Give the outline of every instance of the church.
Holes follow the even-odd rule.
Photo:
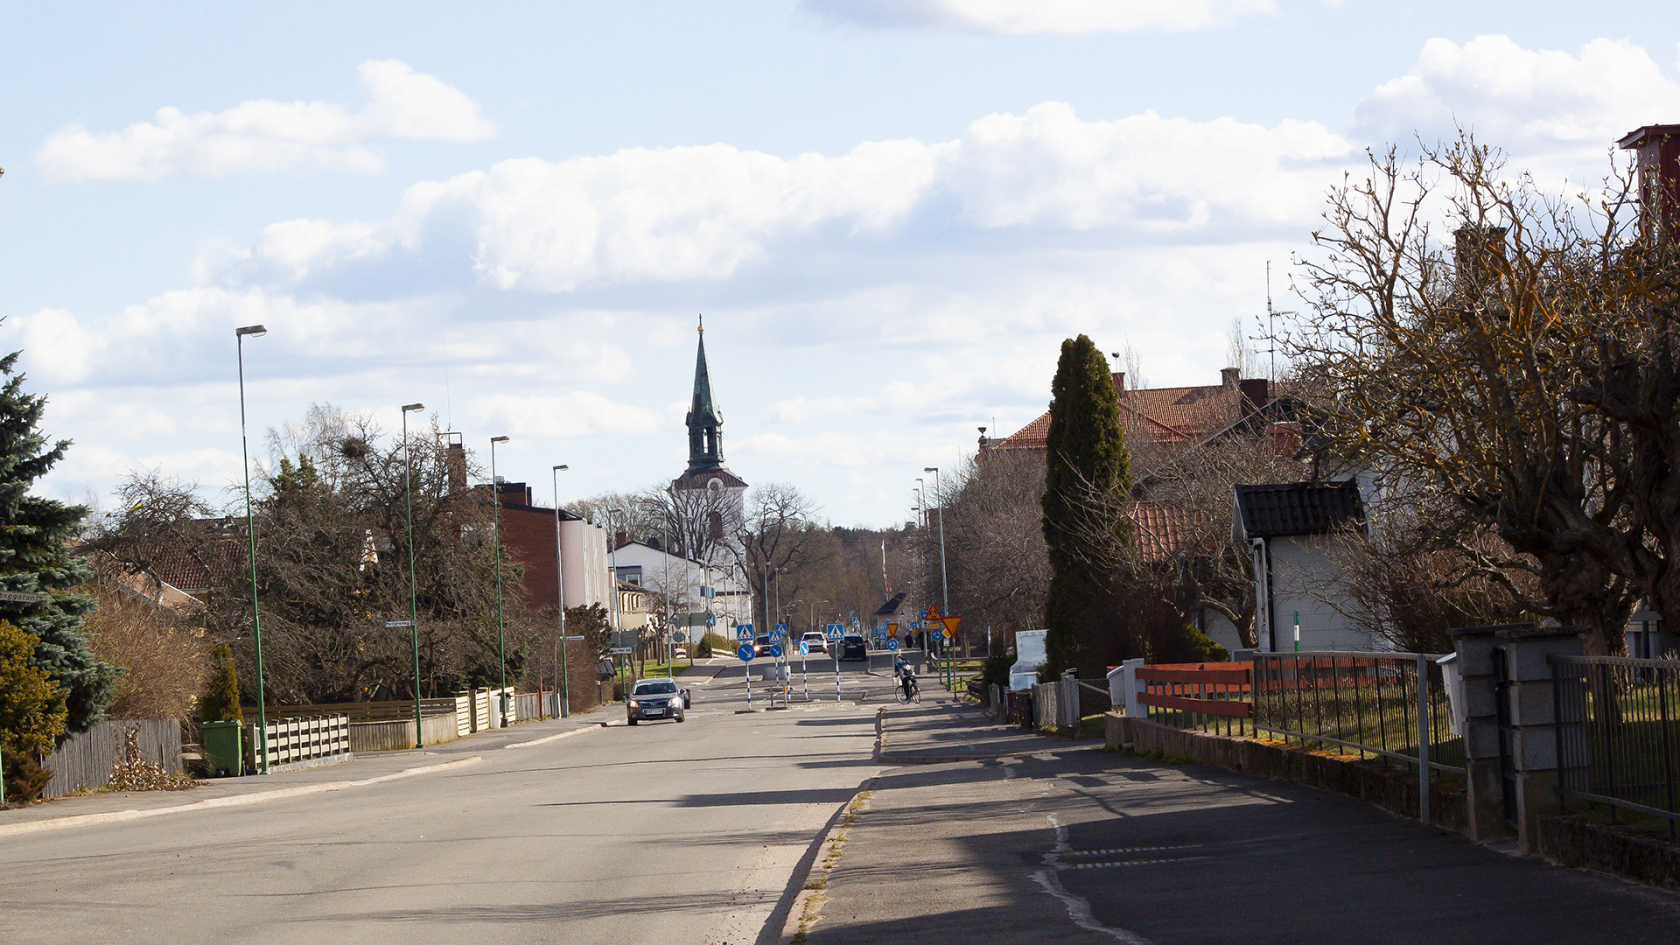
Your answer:
[[[660,541],[635,541],[616,535],[613,565],[619,580],[667,593],[675,614],[711,612],[717,620],[713,632],[723,632],[739,623],[753,623],[752,588],[739,569],[736,553],[739,547],[736,535],[745,523],[744,497],[748,484],[725,466],[722,445],[722,417],[714,398],[706,355],[703,322],[698,327],[699,336],[691,404],[686,419],[689,453],[686,469],[672,481],[665,497],[669,504],[668,531]],[[714,588],[714,597],[702,598],[702,587]]]

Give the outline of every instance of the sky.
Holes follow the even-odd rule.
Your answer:
[[[727,466],[750,483],[794,483],[837,525],[884,526],[913,518],[915,479],[973,453],[981,425],[1006,435],[1044,411],[1061,340],[1086,332],[1107,352],[1131,351],[1149,386],[1217,384],[1234,321],[1249,338],[1262,331],[1269,260],[1277,308],[1291,308],[1290,259],[1307,251],[1328,190],[1363,165],[1366,149],[1444,139],[1462,125],[1553,187],[1588,186],[1606,173],[1614,139],[1644,124],[1680,122],[1680,5],[1244,0],[781,0],[444,4],[411,1],[273,5],[78,3],[14,7],[0,41],[0,350],[19,350],[29,389],[49,396],[43,429],[75,443],[39,489],[56,497],[109,506],[114,486],[136,470],[190,480],[218,501],[242,478],[235,327],[263,323],[269,334],[245,342],[245,391],[254,458],[270,459],[266,436],[320,403],[367,413],[395,432],[400,404],[420,402],[487,464],[489,438],[504,435],[496,471],[551,500],[550,466],[565,462],[560,500],[658,485],[683,471],[698,314],[702,314]]]

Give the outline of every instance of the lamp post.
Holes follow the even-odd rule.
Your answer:
[[[415,702],[415,748],[423,747],[421,700],[420,665],[418,646],[417,593],[415,571],[415,556],[412,505],[411,451],[407,428],[407,413],[424,410],[424,403],[415,403],[401,406],[405,479],[405,493],[411,608],[410,626]]]
[[[244,467],[249,570],[253,621],[253,640],[256,669],[256,699],[258,707],[258,755],[260,772],[269,774],[269,765],[266,750],[266,715],[262,649],[261,644],[253,517],[250,488],[247,427],[243,380],[243,341],[245,337],[260,337],[266,334],[266,328],[261,324],[236,328],[236,334],[241,422],[242,456]]]
[[[501,560],[499,542],[500,483],[496,473],[496,444],[509,442],[509,437],[504,435],[490,438],[490,447],[492,466],[493,536],[493,551],[495,558],[497,597],[498,650],[500,669],[500,727],[508,727],[508,698],[506,682],[505,635],[503,615],[503,594]]]
[[[561,697],[561,718],[569,718],[569,675],[567,663],[567,649],[563,578],[562,547],[560,536],[560,504],[558,500],[558,472],[567,470],[568,466],[564,464],[552,466],[551,476],[554,492],[557,588],[557,599],[559,614],[560,643]]]
[[[936,498],[940,503],[938,513],[940,548],[943,610],[945,615],[949,616],[950,607],[949,603],[945,545],[943,529],[943,507],[945,503],[939,467],[926,467],[923,472],[932,472],[935,476],[936,484],[935,488]],[[946,661],[949,666],[949,653],[947,648]]]

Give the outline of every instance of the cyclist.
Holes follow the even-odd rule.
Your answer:
[[[913,669],[901,656],[895,656],[894,663],[894,673],[902,692],[903,701],[909,702],[916,695],[916,677]]]

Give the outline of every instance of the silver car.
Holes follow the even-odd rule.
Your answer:
[[[665,677],[636,680],[627,704],[628,724],[632,726],[643,720],[670,719],[680,722],[685,721],[685,711],[691,701],[688,691],[677,686],[673,678]]]

